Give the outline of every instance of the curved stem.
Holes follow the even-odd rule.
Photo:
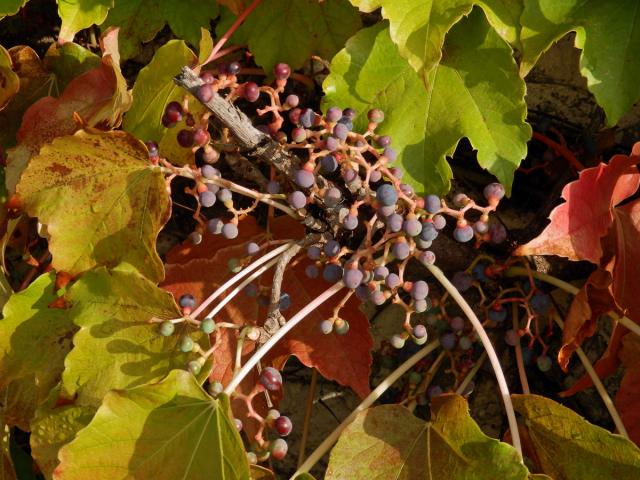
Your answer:
[[[266,262],[279,255],[291,246],[293,243],[286,243],[259,258],[230,279],[217,289],[192,312],[191,317],[195,318],[215,300],[219,296],[226,291],[226,289],[246,276]]]
[[[517,422],[505,376],[494,348],[482,324],[473,310],[455,287],[437,266],[427,264],[426,267],[436,278],[449,293],[457,303],[471,322],[487,353],[491,364],[494,370],[505,408],[514,447],[522,458],[522,450]]]
[[[418,362],[440,345],[439,340],[434,340],[428,344],[408,359],[380,383],[352,412],[346,419],[328,436],[304,462],[292,476],[293,479],[298,475],[309,471],[337,441],[340,435],[348,425],[350,425],[359,413],[368,408],[395,382]]]
[[[551,275],[536,271],[527,269],[523,267],[510,267],[504,272],[507,277],[522,276],[528,276],[530,275],[538,279],[555,286],[575,296],[580,290],[580,289],[571,284]],[[640,337],[640,326],[627,317],[626,316],[620,317],[615,314],[609,314],[623,326],[633,332]]]
[[[522,348],[519,339],[515,346],[516,360],[522,391],[525,394],[529,394],[530,390],[527,377],[522,354]],[[513,330],[518,333],[519,327],[519,322],[518,307],[515,301],[512,305],[512,320]]]
[[[273,346],[310,313],[316,309],[323,303],[343,288],[345,284],[338,282],[326,290],[291,318],[266,342],[254,353],[236,375],[232,379],[223,392],[228,396],[233,392],[246,376],[269,351]]]
[[[619,433],[627,439],[629,439],[628,434],[611,398],[605,388],[584,351],[578,346],[576,353],[580,359],[587,373],[588,374],[611,416],[614,423]],[[552,315],[554,320],[562,330],[564,327],[564,323],[556,311]]]

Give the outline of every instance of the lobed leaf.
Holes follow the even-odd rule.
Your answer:
[[[22,430],[29,430],[29,422],[39,404],[48,396],[49,392],[58,382],[62,373],[64,360],[71,348],[71,337],[76,329],[67,310],[48,307],[57,298],[54,285],[55,274],[49,273],[40,276],[25,290],[15,293],[9,298],[2,312],[3,318],[0,322],[0,391],[2,396],[3,414],[7,422],[18,425]]]
[[[174,370],[160,383],[142,386],[126,390],[118,390],[108,393],[94,418],[85,429],[81,430],[73,441],[62,448],[59,455],[60,463],[53,474],[56,480],[84,480],[88,478],[96,480],[138,479],[173,480],[186,477],[191,480],[226,479],[249,479],[249,468],[241,439],[229,414],[229,401],[225,395],[214,400],[205,393],[190,374],[184,371]]]
[[[466,135],[478,151],[478,161],[510,189],[513,173],[526,153],[531,130],[525,122],[524,83],[520,78],[509,47],[490,27],[480,12],[474,11],[472,15],[458,23],[447,36],[443,61],[428,74],[427,89],[411,67],[398,53],[383,23],[360,31],[332,61],[330,74],[322,85],[326,94],[323,106],[351,106],[361,113],[357,126],[366,127],[364,112],[374,107],[385,110],[385,120],[379,128],[381,134],[390,134],[399,155],[399,163],[407,173],[403,179],[418,191],[441,193],[448,191],[453,173],[445,158],[453,153],[460,139]],[[484,68],[491,63],[492,69]]]
[[[406,408],[398,405],[385,405],[371,408],[360,413],[344,431],[331,453],[326,480],[362,478],[390,478],[411,480],[420,478],[439,479],[502,479],[507,480],[526,479],[529,473],[513,447],[485,436],[469,415],[467,403],[462,397],[455,395],[446,395],[439,398],[432,412],[432,422],[426,422],[416,417]]]
[[[13,70],[13,63],[8,51],[4,47],[0,46],[0,111],[4,108],[18,92],[20,87],[20,80],[17,74]]]
[[[615,125],[618,121],[640,98],[640,85],[636,80],[640,74],[640,64],[634,60],[636,53],[640,47],[640,4],[635,0],[570,0],[559,2],[555,0],[524,0],[525,7],[521,20],[522,26],[521,35],[522,49],[521,70],[523,74],[528,73],[541,55],[556,41],[570,31],[576,31],[575,42],[576,47],[582,50],[580,61],[580,71],[587,80],[588,87],[605,111],[609,125]]]
[[[62,42],[72,41],[76,33],[95,24],[101,24],[107,16],[109,10],[114,4],[114,0],[58,0],[58,14],[62,20],[62,24],[60,28],[59,39]]]
[[[70,289],[68,299],[72,304],[69,315],[80,329],[73,338],[74,348],[65,360],[65,368],[62,378],[62,395],[67,398],[74,398],[77,405],[98,405],[109,390],[130,388],[143,384],[157,381],[176,368],[186,368],[188,361],[196,359],[196,354],[180,352],[178,345],[182,334],[191,333],[194,340],[206,351],[209,347],[208,337],[182,323],[171,337],[161,336],[158,331],[158,323],[150,323],[151,318],[168,319],[179,318],[181,314],[170,295],[136,272],[126,270],[124,266],[110,272],[103,268],[85,273]],[[208,374],[208,368],[203,368],[201,376],[203,380]]]
[[[125,132],[100,132],[80,131],[74,135],[56,138],[53,142],[43,147],[24,172],[17,187],[17,191],[28,214],[39,219],[46,226],[50,238],[49,247],[54,268],[75,275],[100,265],[113,267],[122,262],[128,262],[150,279],[157,281],[163,278],[163,265],[155,250],[155,241],[159,231],[169,217],[170,202],[162,173],[150,165],[146,148],[141,142]]]
[[[351,6],[348,0],[327,0],[320,2],[313,0],[271,0],[262,3],[251,13],[230,39],[236,44],[247,44],[257,63],[270,75],[276,63],[283,62],[287,63],[294,69],[301,68],[314,54],[324,58],[331,58],[362,25],[357,10]],[[222,20],[215,30],[220,37],[236,19],[223,10]]]
[[[631,442],[618,435],[612,434],[602,428],[590,424],[573,411],[547,398],[536,395],[511,395],[515,410],[524,417],[535,450],[542,464],[543,470],[555,480],[571,480],[575,479],[588,480],[639,478],[640,474],[640,449]]]
[[[48,49],[43,60],[44,66],[55,76],[56,82],[56,89],[60,92],[64,91],[68,84],[76,78],[95,68],[100,66],[101,62],[100,57],[86,48],[76,43],[68,42],[61,45],[54,43]]]

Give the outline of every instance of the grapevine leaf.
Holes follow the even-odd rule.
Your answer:
[[[426,79],[427,74],[441,61],[446,34],[461,18],[469,13],[474,5],[482,6],[489,21],[503,39],[514,45],[518,45],[519,18],[524,8],[523,0],[517,0],[506,2],[502,0],[449,0],[445,1],[431,0],[426,1],[420,0],[351,0],[352,4],[358,6],[362,11],[370,12],[382,6],[382,17],[390,21],[390,35],[399,52],[420,75]]]
[[[106,28],[112,26],[117,26],[120,30],[120,52],[123,59],[128,59],[134,57],[140,50],[141,44],[152,40],[165,24],[164,20],[158,13],[158,0],[128,0],[116,2],[114,7],[110,10],[101,28]]]
[[[18,92],[20,87],[20,80],[18,75],[14,72],[11,57],[8,52],[4,47],[0,46],[0,111],[4,108]]]
[[[87,131],[81,131],[72,136],[60,137],[42,148],[37,156],[32,159],[22,176],[17,188],[26,212],[46,225],[50,237],[49,248],[53,257],[52,263],[56,270],[77,274],[99,265],[114,266],[123,261],[130,263],[148,278],[157,281],[163,278],[163,265],[155,250],[155,238],[169,215],[170,203],[162,173],[149,164],[147,151],[143,144],[125,132],[94,133]]]
[[[14,15],[26,4],[28,0],[3,0],[0,4],[0,19],[6,16]]]
[[[574,260],[587,260],[598,265],[603,255],[603,250],[601,246],[601,238],[605,236],[614,221],[614,207],[635,193],[640,183],[640,175],[635,165],[640,161],[640,144],[631,156],[621,155],[614,155],[608,165],[603,163],[595,167],[581,171],[579,179],[568,184],[563,188],[562,197],[566,202],[555,208],[550,215],[551,222],[539,236],[516,250],[515,255],[558,255]]]
[[[53,470],[58,466],[58,453],[61,447],[68,443],[74,438],[78,431],[87,426],[95,412],[95,408],[91,407],[71,405],[67,405],[48,410],[44,413],[39,414],[31,424],[30,446],[32,455],[46,479],[52,478]]]
[[[611,434],[604,429],[591,424],[571,410],[545,397],[534,395],[512,395],[515,410],[524,417],[533,446],[542,465],[543,471],[556,480],[580,479],[585,480],[599,480],[605,478],[640,478],[640,449],[631,442],[618,435]]]
[[[427,478],[435,480],[471,478],[475,480],[500,478],[505,480],[526,479],[529,473],[516,452],[510,445],[485,436],[469,415],[467,402],[461,397],[456,395],[446,395],[441,397],[432,412],[432,422],[426,422],[416,417],[406,408],[398,405],[385,405],[371,408],[360,413],[344,431],[331,453],[326,480],[361,478],[385,478],[408,479]]]
[[[39,277],[26,289],[11,296],[3,309],[3,318],[0,322],[0,390],[2,398],[3,412],[6,421],[18,425],[25,430],[29,430],[28,423],[38,404],[42,402],[58,381],[62,372],[64,359],[71,348],[71,338],[75,329],[67,311],[47,306],[56,299],[54,284],[55,274],[49,273]]]
[[[638,445],[640,445],[640,371],[638,367],[640,360],[640,336],[629,334],[624,336],[619,356],[625,368],[625,372],[616,395],[616,404],[622,420],[631,439]]]
[[[200,28],[209,28],[210,21],[218,16],[218,6],[216,0],[183,0],[179,2],[172,0],[160,0],[160,14],[166,19],[169,26],[175,35],[185,40],[194,46],[197,46],[201,36]]]
[[[89,50],[75,43],[67,42],[62,45],[52,44],[47,51],[43,61],[45,66],[51,73],[55,75],[57,88],[58,91],[63,91],[70,82],[88,71],[100,66],[101,62],[100,57]]]
[[[311,368],[317,368],[322,375],[350,387],[361,396],[366,396],[369,392],[372,339],[369,330],[369,323],[352,298],[339,315],[351,324],[347,335],[323,335],[318,326],[321,321],[331,316],[337,301],[325,303],[312,313],[278,343],[270,352],[268,360],[280,369],[290,354],[296,355],[302,363]],[[223,246],[220,237],[205,235],[203,242],[196,247],[185,245],[168,254],[167,259],[180,259],[181,263],[167,264],[167,276],[162,286],[177,298],[186,293],[192,294],[199,303],[229,278],[231,274],[218,266],[227,264],[229,259],[245,257],[245,246],[248,241],[261,242],[266,238],[251,218],[240,222],[239,229],[241,235],[257,231],[252,238],[234,239],[232,246]],[[306,277],[304,270],[308,262],[302,259],[296,266],[289,266],[284,276],[282,291],[289,293],[292,301],[291,307],[283,313],[287,318],[294,314],[330,286],[321,279],[313,280]],[[266,315],[266,310],[259,307],[256,301],[248,301],[245,293],[241,293],[215,317],[219,320],[238,324],[261,325]],[[222,342],[216,351],[212,379],[228,383],[233,371],[237,335],[227,330],[221,332]],[[287,217],[278,217],[271,222],[270,229],[276,239],[299,239],[304,233],[299,223]],[[270,285],[273,277],[272,271],[267,271],[261,278],[266,291]],[[255,347],[253,342],[245,340],[243,354],[249,354]]]
[[[521,18],[522,26],[521,36],[522,46],[521,70],[524,75],[533,67],[540,55],[556,41],[570,31],[576,31],[575,46],[582,50],[580,61],[580,71],[587,80],[588,87],[605,111],[608,123],[613,126],[640,98],[640,85],[636,80],[640,73],[640,64],[634,59],[640,46],[640,4],[635,0],[574,0],[559,2],[555,0],[526,0],[523,14]]]
[[[160,383],[141,386],[127,390],[116,390],[108,393],[91,423],[79,433],[73,441],[62,448],[59,455],[60,463],[54,473],[54,480],[109,480],[131,478],[166,480],[185,478],[192,480],[217,479],[249,479],[249,468],[241,439],[229,414],[229,400],[224,394],[214,400],[205,393],[190,374],[184,371],[174,370]]]
[[[107,51],[98,66],[87,71],[74,79],[68,84],[60,97],[47,96],[38,100],[25,111],[17,134],[18,146],[9,151],[6,183],[9,190],[13,192],[20,175],[31,158],[38,153],[43,145],[60,136],[72,134],[81,128],[76,119],[81,119],[85,126],[108,128],[119,124],[123,113],[129,108],[131,97],[127,90],[126,82],[121,74],[117,59],[117,51]],[[56,61],[65,57],[65,53],[57,57],[54,53],[54,61],[49,63],[55,66]],[[76,49],[63,46],[61,50],[66,49],[72,52]]]
[[[562,346],[558,354],[558,363],[566,373],[571,356],[586,338],[590,337],[595,333],[598,319],[608,312],[618,310],[610,288],[612,280],[610,273],[602,269],[596,269],[589,277],[573,300],[566,316],[562,339]]]
[[[109,10],[114,4],[114,0],[58,0],[58,14],[62,20],[62,24],[60,28],[59,40],[63,42],[72,41],[76,33],[95,24],[101,24],[105,19]]]
[[[217,3],[228,8],[233,14],[237,15],[241,14],[244,10],[249,4],[251,0],[217,0]]]
[[[123,129],[141,139],[160,141],[168,130],[160,122],[167,104],[172,101],[181,99],[184,94],[181,88],[174,84],[173,78],[184,65],[194,66],[197,62],[197,57],[186,45],[183,41],[171,40],[157,50],[151,62],[140,71],[133,88],[133,96],[134,100],[131,108],[124,117]]]
[[[134,271],[115,270],[111,271],[102,268],[84,274],[70,289],[68,299],[72,304],[69,314],[80,328],[73,338],[74,348],[65,361],[65,368],[62,378],[62,396],[75,399],[77,405],[98,405],[108,390],[129,388],[146,383],[157,381],[174,368],[185,368],[189,360],[196,360],[196,354],[184,354],[177,348],[182,334],[191,333],[194,340],[205,350],[209,348],[208,338],[188,329],[185,323],[181,324],[174,335],[167,337],[161,336],[158,331],[157,323],[150,323],[151,318],[166,319],[179,318],[181,314],[170,295]],[[204,368],[201,377],[206,378],[208,371]]]
[[[7,106],[0,113],[0,146],[6,149],[16,144],[15,136],[21,123],[15,119],[21,119],[26,109],[36,101],[49,93],[55,83],[54,78],[44,67],[36,52],[29,47],[23,46],[12,47],[8,52],[12,61],[14,71],[20,80],[20,87],[18,92]]]
[[[356,9],[350,5],[348,0],[327,0],[320,2],[313,0],[272,0],[260,4],[248,17],[231,38],[235,44],[247,44],[258,65],[262,66],[266,72],[271,72],[274,66],[280,62],[288,63],[293,69],[300,68],[313,54],[325,58],[331,58],[361,26],[360,18]],[[224,33],[235,20],[233,16],[223,13],[223,19],[216,29],[218,36]]]
[[[444,59],[429,75],[426,90],[419,77],[397,51],[383,23],[360,31],[332,61],[330,74],[324,82],[325,107],[333,105],[350,106],[363,113],[372,108],[384,109],[386,116],[379,133],[390,135],[399,154],[399,162],[406,172],[404,180],[417,190],[443,193],[448,191],[452,172],[445,158],[454,151],[459,140],[466,135],[477,150],[479,162],[510,189],[513,173],[526,153],[526,142],[530,136],[530,128],[525,122],[524,84],[518,75],[509,47],[489,26],[481,13],[476,11],[457,24],[446,37]],[[366,119],[363,114],[356,124],[366,128]],[[492,69],[484,68],[491,63]]]

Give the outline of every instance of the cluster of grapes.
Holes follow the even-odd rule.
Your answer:
[[[209,133],[209,113],[194,117],[189,111],[189,98],[167,104],[162,120],[164,127],[178,127],[176,138],[179,145],[192,151],[196,157],[189,176],[196,182],[186,190],[198,201],[194,217],[199,224],[189,238],[197,245],[206,231],[230,239],[238,237],[238,220],[264,202],[302,221],[309,217],[320,218],[327,228],[319,241],[308,246],[304,252],[309,261],[304,273],[311,279],[321,278],[330,283],[342,282],[348,293],[334,310],[334,314],[319,324],[322,333],[346,335],[350,324],[340,316],[340,310],[351,295],[379,306],[392,301],[403,307],[406,314],[402,331],[392,336],[389,343],[400,350],[410,338],[416,345],[424,345],[428,336],[427,326],[412,321],[413,314],[434,309],[427,282],[406,278],[406,266],[411,259],[430,266],[437,260],[431,245],[447,227],[447,217],[454,220],[452,235],[457,242],[502,242],[507,234],[499,223],[490,223],[489,217],[505,194],[504,186],[494,182],[484,189],[485,207],[463,194],[456,194],[450,202],[434,194],[418,195],[409,184],[402,182],[403,170],[391,165],[397,158],[390,136],[376,133],[386,116],[380,109],[372,109],[367,113],[364,131],[356,131],[357,112],[350,108],[330,107],[324,115],[300,106],[300,97],[287,89],[291,71],[288,65],[279,64],[274,68],[275,84],[260,86],[251,81],[239,82],[240,64],[234,63],[201,73],[196,96],[204,104],[221,92],[230,103],[256,104],[257,127],[284,151],[295,153],[300,162],[293,172],[272,170],[268,164],[260,166],[271,179],[262,191],[252,190],[223,177],[215,164],[231,152],[226,131]],[[286,430],[278,428],[276,419],[262,418],[249,408],[261,425],[256,453],[258,459],[267,452],[275,459],[285,455],[286,443],[281,438],[269,443],[261,439],[262,428],[274,425],[279,434]],[[443,334],[440,341],[449,350],[472,342],[470,335],[457,338],[466,325],[460,316],[449,321],[453,333]],[[211,317],[200,321],[188,317],[195,304],[193,297],[185,296],[179,301],[187,322],[197,325],[204,334],[214,334],[219,326]],[[265,369],[252,395],[282,381],[275,369]],[[245,286],[245,292],[266,306],[272,301],[255,282]],[[183,335],[178,346],[184,353],[199,349],[189,335]],[[157,145],[151,142],[148,146],[151,160],[172,167],[159,153]],[[234,205],[234,194],[253,199],[252,206],[240,210]],[[199,372],[209,352],[201,352],[201,358],[189,362],[188,368],[195,374]],[[173,335],[177,320],[164,321],[160,326],[161,335]],[[226,213],[209,218],[202,212],[217,205],[224,205]],[[232,272],[239,272],[247,263],[243,260],[231,259],[228,266]],[[247,259],[268,246],[251,243],[247,245]],[[291,303],[289,295],[283,292],[277,307],[285,311]],[[245,335],[255,341],[256,330],[254,326]],[[275,377],[281,380],[271,383],[264,375]],[[175,169],[177,175],[184,169]]]

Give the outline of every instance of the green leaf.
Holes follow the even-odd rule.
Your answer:
[[[101,24],[107,16],[109,9],[113,7],[114,0],[58,0],[58,13],[63,22],[60,28],[59,39],[65,41],[72,41],[76,33],[95,24]]]
[[[31,425],[30,443],[32,456],[37,463],[44,476],[48,479],[52,478],[53,472],[58,464],[58,452],[63,446],[71,441],[82,428],[86,427],[93,417],[96,409],[92,407],[69,405],[56,408],[40,413]]]
[[[384,23],[360,31],[332,61],[330,74],[323,85],[326,96],[323,103],[324,108],[332,105],[349,106],[362,113],[356,123],[357,127],[366,128],[366,111],[373,107],[385,110],[385,120],[379,128],[379,133],[391,135],[394,148],[399,152],[399,162],[406,172],[403,180],[419,191],[443,193],[448,192],[452,171],[445,158],[453,153],[459,140],[466,136],[478,151],[478,161],[510,189],[513,173],[526,153],[531,130],[526,122],[525,86],[519,75],[509,47],[490,27],[481,12],[475,11],[451,30],[445,42],[445,55],[442,61],[428,76],[428,90],[410,65],[399,55]]]
[[[331,58],[361,26],[360,19],[357,10],[350,5],[348,0],[326,0],[322,2],[315,0],[271,0],[262,3],[252,12],[232,37],[232,41],[237,44],[247,44],[256,61],[267,73],[271,73],[276,63],[283,62],[288,63],[293,69],[300,68],[314,54],[324,58]],[[222,20],[216,28],[217,36],[221,36],[236,19],[224,9]]]
[[[3,17],[16,14],[27,2],[29,0],[2,0],[0,3],[0,19],[4,18]]]
[[[66,310],[47,307],[56,299],[54,283],[56,277],[52,272],[40,276],[26,289],[11,296],[3,309],[3,318],[0,322],[0,389],[4,414],[6,423],[16,424],[25,430],[29,429],[29,422],[38,404],[42,402],[58,381],[62,372],[64,359],[71,348],[71,337],[76,328]]]
[[[137,479],[172,480],[180,479],[199,480],[218,479],[222,480],[249,479],[249,468],[241,439],[230,416],[229,401],[225,395],[212,400],[186,371],[171,371],[167,378],[158,384],[144,385],[133,389],[108,393],[91,423],[79,432],[75,440],[61,449],[59,456],[61,462],[54,474],[56,480],[104,480]]]
[[[432,422],[425,422],[412,415],[407,408],[396,405],[387,405],[371,408],[360,413],[351,425],[346,428],[331,453],[325,480],[377,478],[449,480],[454,479],[493,480],[497,479],[506,480],[527,479],[528,472],[515,449],[509,445],[485,436],[469,415],[467,402],[459,395],[447,395],[440,398],[432,412]]]
[[[175,35],[185,40],[194,46],[197,46],[201,36],[200,28],[204,28],[209,29],[210,21],[218,16],[219,12],[218,5],[216,0],[182,0],[178,2],[174,0],[160,0],[160,14],[166,19],[169,26]]]
[[[588,87],[605,111],[609,125],[615,125],[618,121],[640,98],[640,84],[637,80],[640,75],[640,64],[637,60],[637,53],[640,48],[640,3],[635,0],[569,0],[561,2],[554,0],[526,0],[522,20],[522,49],[521,70],[524,75],[533,67],[542,52],[546,51],[554,42],[570,31],[576,31],[575,46],[582,50],[580,61],[580,71],[587,80]]]
[[[181,68],[186,65],[194,67],[197,62],[197,57],[186,45],[184,41],[171,40],[157,50],[151,62],[140,71],[133,88],[133,103],[131,108],[124,116],[123,129],[143,140],[154,140],[159,142],[167,131],[161,122],[162,115],[167,104],[172,101],[181,99],[185,92],[173,82],[173,77],[179,73]]]
[[[101,62],[100,57],[81,45],[71,42],[67,42],[62,45],[52,44],[46,54],[43,61],[46,68],[55,76],[58,92],[63,92],[66,86],[74,79],[90,70],[99,66]]]
[[[388,0],[364,1],[352,0],[352,3],[364,11],[371,11],[382,6],[382,16],[390,21],[390,34],[400,53],[423,78],[440,62],[446,34],[461,18],[469,13],[474,5],[482,5],[491,23],[502,37],[512,43],[517,43],[518,37],[519,17],[523,9],[522,0],[488,0],[482,1],[464,0]]]
[[[571,410],[547,398],[536,395],[512,395],[514,409],[524,417],[535,450],[545,472],[555,480],[590,480],[640,478],[640,450],[636,445],[619,435],[615,435],[602,428],[591,424]]]
[[[173,368],[186,368],[188,361],[197,359],[196,353],[182,353],[177,346],[182,334],[189,333],[204,351],[209,348],[209,337],[182,322],[170,338],[159,335],[157,323],[149,323],[152,318],[166,319],[179,318],[181,314],[171,295],[134,271],[115,270],[111,271],[102,268],[84,274],[70,289],[68,299],[72,304],[69,315],[80,328],[73,339],[74,348],[66,359],[62,380],[63,396],[75,399],[77,405],[98,405],[108,390],[129,388],[161,379]],[[200,376],[204,380],[208,374],[208,368],[203,368]]]
[[[53,257],[52,264],[56,270],[77,274],[100,265],[114,266],[123,261],[131,264],[151,280],[160,281],[164,274],[163,265],[155,249],[155,241],[159,231],[169,217],[170,201],[162,173],[149,163],[147,150],[141,142],[125,132],[96,132],[80,131],[73,135],[56,138],[53,142],[42,147],[39,154],[31,159],[17,186],[17,192],[23,202],[25,211],[45,224],[50,237],[49,248]]]
[[[158,13],[158,0],[118,0],[109,12],[101,28],[105,29],[111,26],[115,26],[119,27],[119,51],[122,59],[128,59],[137,55],[141,48],[141,44],[152,40],[163,27],[165,23],[164,18]]]

